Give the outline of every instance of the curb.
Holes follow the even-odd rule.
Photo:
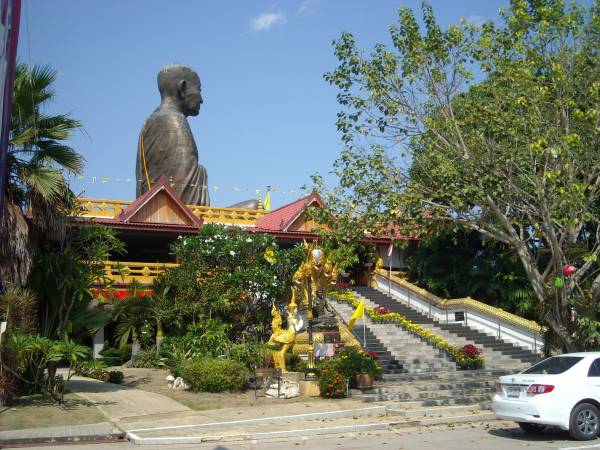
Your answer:
[[[387,410],[387,406],[377,406],[357,409],[331,411],[283,416],[279,416],[231,421],[173,426],[132,429],[127,430],[128,437],[131,433],[144,432],[151,432],[171,430],[212,428],[210,429],[221,428],[227,428],[246,425],[254,425],[264,423],[291,422],[320,419],[330,419],[348,417],[363,417],[380,414],[385,414]]]
[[[380,430],[388,430],[392,423],[373,423],[371,424],[350,425],[324,428],[313,428],[270,432],[244,433],[228,435],[197,437],[170,437],[140,438],[136,434],[129,432],[128,437],[131,442],[138,445],[150,445],[161,444],[165,445],[184,444],[198,444],[204,442],[220,441],[225,439],[238,440],[260,440],[304,436],[309,433],[311,436],[333,434],[351,432],[356,432]]]
[[[126,439],[126,434],[112,423],[107,422],[99,424],[92,424],[100,427],[104,427],[107,431],[97,431],[89,430],[90,425],[83,425],[67,427],[60,427],[44,429],[33,429],[37,431],[36,436],[26,435],[27,432],[33,430],[19,430],[11,431],[14,437],[1,438],[2,434],[7,434],[10,432],[0,432],[0,448],[17,445],[30,444],[48,444],[87,441],[114,441]]]

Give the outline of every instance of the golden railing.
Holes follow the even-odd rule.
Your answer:
[[[265,212],[261,209],[257,210],[234,208],[215,207],[188,205],[188,207],[194,215],[203,218],[204,222],[208,222],[223,223],[241,225],[253,225]],[[85,217],[91,217],[114,218],[120,214],[122,210],[132,203],[128,201],[101,199],[83,198],[79,198],[78,203],[81,210],[79,214]]]
[[[152,284],[155,278],[162,273],[168,268],[179,267],[179,264],[171,263],[157,263],[104,261],[105,276],[115,283],[128,284],[135,281],[141,284]]]
[[[521,327],[539,334],[543,334],[544,328],[536,322],[518,316],[498,308],[486,304],[469,297],[456,299],[443,299],[393,274],[391,275],[391,281],[418,295],[433,306],[443,310],[452,309],[468,308],[480,311],[502,321]],[[376,273],[386,279],[390,279],[388,272],[377,268]]]
[[[189,205],[187,207],[191,210],[193,214],[204,219],[205,222],[209,222],[228,223],[242,225],[252,225],[264,214],[263,210],[255,210],[235,208],[197,206]]]

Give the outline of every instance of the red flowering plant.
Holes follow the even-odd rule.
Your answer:
[[[475,346],[471,344],[467,344],[460,349],[460,353],[456,359],[458,366],[462,369],[478,369],[483,368],[484,362],[483,358],[481,355],[481,350]]]
[[[387,308],[383,306],[379,306],[373,309],[376,314],[382,315],[391,313],[389,312],[391,311]]]
[[[320,369],[319,383],[320,393],[321,396],[327,398],[343,398],[348,396],[348,378],[340,371],[339,364],[339,360],[334,358],[323,362]]]
[[[378,360],[379,358],[379,354],[376,352],[372,351],[368,351],[366,355],[375,360]]]
[[[466,345],[462,347],[462,352],[467,356],[473,358],[478,356],[481,355],[481,351],[475,346],[471,344]]]

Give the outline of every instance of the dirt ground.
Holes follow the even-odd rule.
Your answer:
[[[322,400],[317,397],[298,397],[291,399],[267,399],[261,389],[257,390],[255,399],[254,389],[243,392],[234,392],[212,393],[186,391],[169,389],[166,378],[169,374],[167,369],[118,368],[125,374],[123,385],[164,395],[177,401],[194,410],[206,410],[233,407],[247,407],[261,405],[286,404],[292,402],[309,402],[313,404]]]
[[[91,403],[74,394],[65,394],[65,405],[55,405],[49,397],[40,395],[25,396],[16,399],[14,405],[0,408],[0,431],[68,425],[78,425],[105,422],[107,418]]]

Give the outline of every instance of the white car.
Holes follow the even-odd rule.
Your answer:
[[[502,419],[516,421],[525,432],[536,432],[543,431],[547,425],[553,425],[569,431],[572,437],[578,440],[587,440],[596,438],[600,430],[600,352],[587,352],[566,354],[548,358],[517,374],[500,377],[496,387],[496,394],[493,399],[492,406],[496,416]]]

